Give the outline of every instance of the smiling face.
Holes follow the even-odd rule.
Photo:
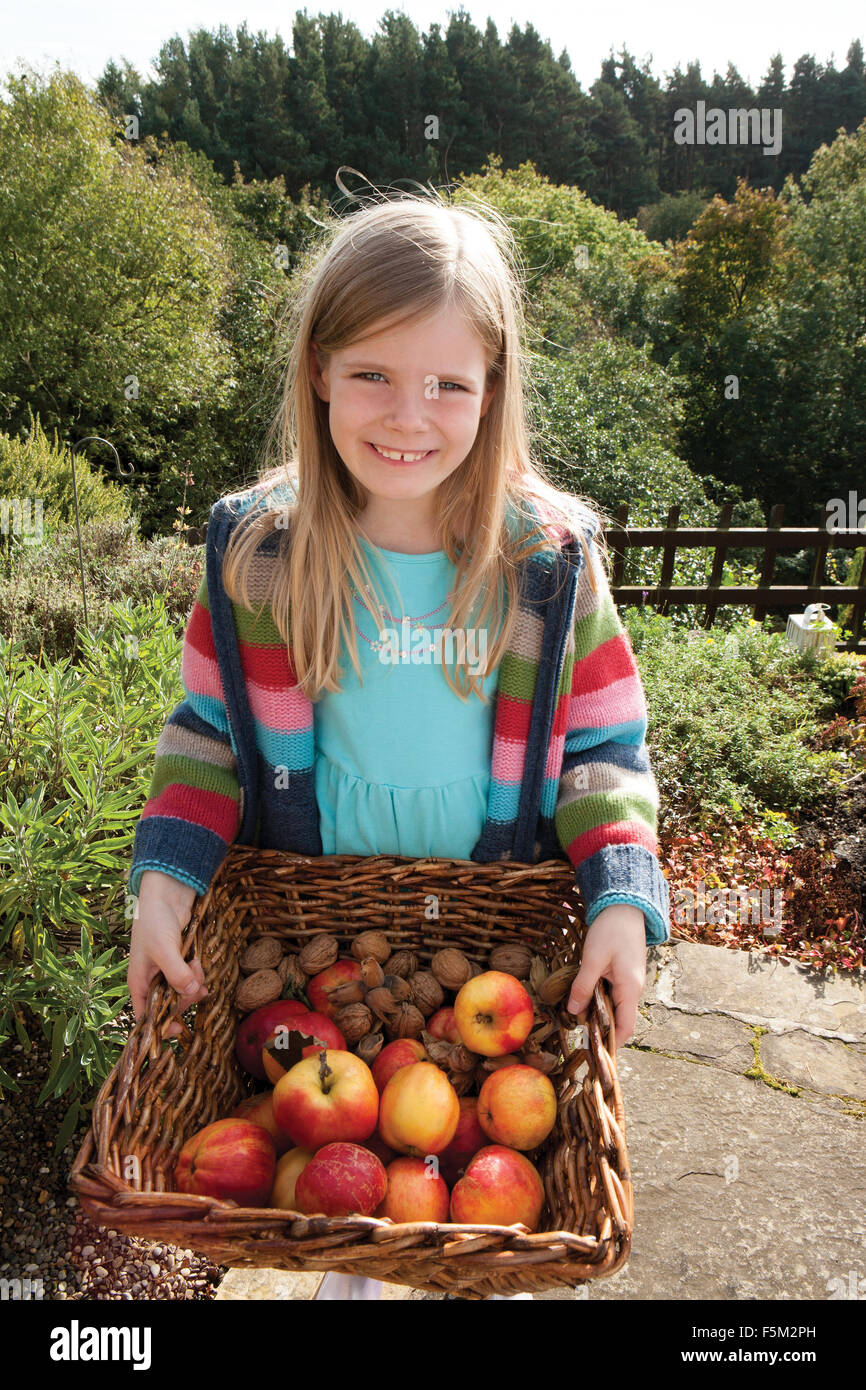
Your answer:
[[[329,403],[329,430],[341,459],[369,496],[359,520],[374,544],[415,554],[440,547],[434,491],[466,459],[496,387],[485,388],[486,362],[482,343],[455,306],[420,320],[368,336],[333,354],[323,369],[314,345],[310,349],[310,374],[319,397]]]

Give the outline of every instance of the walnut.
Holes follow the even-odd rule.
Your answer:
[[[388,960],[391,954],[391,947],[384,932],[372,930],[360,933],[354,940],[351,946],[352,953],[359,962],[372,955],[381,965]]]
[[[397,950],[388,959],[388,969],[391,974],[405,978],[409,977],[419,969],[420,962],[416,953],[408,950]]]
[[[283,984],[277,971],[264,969],[247,976],[240,985],[235,995],[235,1005],[242,1013],[248,1013],[281,997]]]
[[[462,986],[472,975],[472,966],[465,954],[454,948],[444,948],[433,955],[431,969],[438,982],[446,989],[458,991]]]
[[[408,982],[411,992],[410,999],[424,1016],[428,1017],[438,1009],[444,1003],[444,993],[441,985],[435,976],[429,971],[418,971],[410,977]]]
[[[239,958],[240,969],[247,975],[263,969],[277,969],[283,954],[281,943],[276,937],[262,937],[248,945]]]
[[[301,967],[298,954],[291,954],[282,957],[277,968],[277,972],[280,976],[284,986],[288,986],[295,991],[305,991],[308,980],[308,977]]]
[[[385,984],[385,974],[381,964],[372,956],[368,956],[361,961],[361,979],[365,989],[373,989]]]
[[[308,976],[316,975],[332,965],[337,960],[339,949],[337,938],[324,932],[317,932],[304,943],[299,952],[299,962],[301,967]]]
[[[525,947],[519,944],[506,944],[495,947],[491,952],[489,959],[489,969],[510,974],[521,980],[529,978],[532,956],[530,951]]]
[[[399,1008],[399,1003],[385,986],[381,986],[368,991],[366,997],[366,1003],[376,1016],[386,1023],[396,1018]]]
[[[373,1018],[370,1010],[364,1003],[352,1003],[338,1010],[335,1016],[335,1021],[349,1046],[357,1043],[372,1030]]]
[[[396,1039],[405,1037],[419,1038],[424,1028],[425,1020],[423,1014],[412,1004],[408,1002],[403,1002],[397,1005],[397,1012],[395,1016],[386,1026],[389,1038]]]

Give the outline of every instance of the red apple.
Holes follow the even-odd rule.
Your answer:
[[[482,1129],[493,1143],[520,1150],[532,1150],[542,1143],[554,1128],[557,1112],[557,1098],[552,1082],[544,1073],[530,1066],[520,1064],[498,1068],[489,1075],[482,1085],[478,1099],[478,1118]]]
[[[340,984],[361,980],[361,963],[353,958],[340,957],[334,964],[310,979],[307,985],[306,992],[313,1010],[334,1020],[338,1008],[330,1002],[328,991]]]
[[[258,1093],[244,1100],[231,1113],[231,1117],[240,1117],[262,1126],[271,1136],[274,1141],[277,1157],[281,1156],[292,1147],[292,1140],[278,1128],[273,1112],[273,1096],[272,1091]]]
[[[323,1015],[313,1012],[308,1012],[277,1024],[263,1044],[262,1051],[262,1060],[267,1078],[274,1084],[298,1061],[327,1047],[339,1050],[347,1050],[345,1039],[336,1024]],[[311,1039],[310,1045],[300,1048],[300,1056],[295,1055],[298,1045],[303,1037]]]
[[[301,1172],[314,1156],[311,1151],[300,1148],[292,1148],[277,1161],[275,1179],[268,1205],[285,1210],[297,1211],[295,1192],[297,1180]]]
[[[386,1144],[400,1153],[420,1158],[443,1151],[454,1137],[460,1114],[459,1100],[450,1081],[443,1071],[431,1062],[416,1062],[397,1071],[388,1082],[381,1096],[379,1120],[379,1131]]]
[[[238,1059],[245,1070],[262,1081],[267,1079],[261,1056],[261,1050],[266,1039],[277,1025],[298,1016],[307,1014],[310,1010],[297,1000],[280,999],[256,1009],[242,1019],[237,1028],[235,1049]]]
[[[533,1004],[524,986],[512,975],[498,971],[487,971],[467,981],[457,994],[454,1005],[455,1018],[461,1041],[469,1050],[488,1057],[505,1055],[519,1051],[532,1029],[533,1021]]]
[[[178,1192],[212,1196],[233,1201],[241,1206],[266,1206],[273,1186],[276,1164],[275,1143],[263,1125],[241,1118],[226,1118],[212,1123],[189,1138],[180,1150],[175,1171],[175,1185]]]
[[[334,1141],[356,1141],[361,1144],[372,1135],[378,1121],[379,1095],[369,1067],[364,1061],[349,1051],[324,1049],[298,1063],[275,1084],[273,1101],[275,1121],[299,1147],[315,1150]]]
[[[439,1170],[447,1185],[451,1188],[463,1174],[469,1161],[479,1149],[488,1145],[488,1138],[479,1123],[477,1114],[478,1102],[474,1096],[465,1096],[460,1098],[460,1115],[456,1132],[449,1146],[439,1154]]]
[[[352,1214],[371,1215],[383,1200],[387,1189],[386,1171],[380,1160],[368,1148],[350,1142],[332,1142],[321,1148],[301,1171],[295,1186],[295,1201],[299,1211],[309,1214],[323,1214],[329,1218]]]
[[[545,1194],[542,1179],[536,1168],[524,1154],[508,1147],[493,1145],[480,1149],[469,1163],[464,1176],[455,1184],[451,1196],[450,1210],[452,1221],[459,1224],[492,1224],[509,1226],[518,1223],[525,1224],[530,1232],[537,1229],[544,1203]]]
[[[422,1061],[429,1061],[429,1057],[422,1043],[415,1039],[406,1038],[393,1041],[385,1045],[372,1064],[372,1073],[380,1094],[393,1075],[401,1068]]]
[[[457,1027],[453,1007],[446,1006],[436,1011],[427,1022],[426,1031],[438,1040],[444,1040],[456,1044],[461,1041]]]
[[[447,1222],[449,1218],[450,1200],[448,1187],[433,1165],[420,1158],[400,1157],[387,1167],[387,1190],[384,1200],[373,1214],[378,1217],[386,1217],[397,1223],[424,1221]]]

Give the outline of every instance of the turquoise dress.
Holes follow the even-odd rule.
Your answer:
[[[455,583],[455,568],[444,551],[410,555],[375,547],[361,537],[365,555],[388,615],[381,633],[376,619],[356,596],[352,601],[362,679],[360,683],[343,642],[340,664],[345,673],[339,692],[326,692],[314,703],[315,785],[324,854],[432,856],[468,859],[479,839],[487,812],[498,670],[489,671],[483,682],[486,704],[473,694],[464,703],[446,683],[440,657],[421,649],[446,628],[451,607],[447,598]],[[464,641],[470,670],[479,673],[494,642],[488,630],[476,627],[454,637]],[[444,648],[450,671],[455,669],[451,650]],[[424,632],[412,631],[418,619],[423,619]]]

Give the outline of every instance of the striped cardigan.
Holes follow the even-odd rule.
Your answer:
[[[487,816],[471,859],[479,864],[503,859],[526,863],[568,856],[590,925],[604,907],[614,902],[633,903],[643,911],[648,945],[670,938],[668,885],[659,865],[656,832],[658,792],[646,745],[647,713],[645,696],[631,647],[618,615],[591,529],[586,529],[597,592],[593,592],[579,540],[566,532],[560,555],[552,551],[525,559],[520,572],[520,615],[499,670]],[[232,529],[261,493],[253,488],[220,499],[211,510],[206,541],[206,570],[182,640],[181,680],[186,697],[170,712],[156,745],[152,782],[135,834],[129,887],[137,895],[143,870],[159,869],[205,894],[232,841],[315,856],[323,854],[314,784],[315,745],[313,704],[298,688],[291,652],[280,636],[266,599],[281,532],[261,541],[250,574],[249,594],[256,613],[230,602],[221,581],[222,559]]]

